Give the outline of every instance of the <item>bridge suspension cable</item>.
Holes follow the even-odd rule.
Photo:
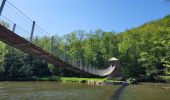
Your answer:
[[[32,22],[33,20],[26,15],[20,10],[16,7],[10,2],[7,0],[7,2],[19,12],[26,18],[30,21]]]
[[[11,22],[14,26],[15,23],[6,17],[2,15],[0,16],[5,19],[8,23],[9,25]],[[30,33],[22,28],[23,27],[17,26],[17,28],[21,30],[23,32],[28,34]]]
[[[13,18],[8,18],[8,19],[12,19],[16,18],[17,19],[18,17],[19,20],[23,19],[22,24],[23,22],[24,20],[25,22],[23,23],[27,22],[28,25],[26,26],[31,26],[33,21],[33,20],[25,14],[15,6],[8,0],[6,0],[7,2],[5,8],[6,6],[6,10],[7,8],[9,12],[10,10],[12,14],[13,13],[17,15],[13,16]],[[47,35],[51,35],[46,31],[41,27],[41,26],[36,23],[36,27],[34,27],[38,29],[37,30],[41,31],[39,34],[39,35],[43,33],[43,34]],[[16,22],[17,26],[21,26],[19,27],[23,26],[22,27],[24,26],[22,25],[19,23]],[[6,18],[7,15],[8,14],[2,16],[4,16],[7,20],[7,16]],[[24,29],[26,30],[27,30],[29,29]],[[21,25],[17,25],[19,24],[20,24]],[[21,28],[23,29],[25,28]],[[20,18],[22,19],[19,19]]]

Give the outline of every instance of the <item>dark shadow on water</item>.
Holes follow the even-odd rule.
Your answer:
[[[111,96],[110,100],[120,100],[120,97],[122,92],[125,88],[127,85],[124,85],[122,86],[116,90],[114,94]]]

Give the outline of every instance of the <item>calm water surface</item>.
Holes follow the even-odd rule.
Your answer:
[[[81,84],[71,83],[73,84],[66,84],[54,82],[0,82],[0,100],[170,100],[170,85],[168,84],[163,84],[147,83],[139,85],[120,86],[96,86]]]

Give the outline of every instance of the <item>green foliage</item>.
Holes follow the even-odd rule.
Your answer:
[[[137,71],[136,75],[139,74],[149,75],[158,74],[162,74],[164,73],[160,71],[166,70],[166,68],[167,66],[168,68],[170,59],[169,58],[169,53],[168,55],[170,48],[169,42],[170,38],[170,32],[169,27],[170,17],[168,16],[166,16],[166,17],[159,20],[154,21],[149,23],[147,23],[137,28],[134,28],[130,30],[128,30],[124,32],[119,35],[119,39],[120,37],[122,38],[119,44],[121,47],[119,45],[119,51],[125,55],[127,56],[124,56],[120,55],[120,59],[122,56],[122,63],[124,63],[129,67],[123,69],[126,70],[126,74],[128,71],[128,75],[133,76],[135,76],[131,73],[134,73],[135,75],[135,71]],[[136,69],[134,70],[130,70],[131,68]],[[140,73],[141,70],[145,70],[141,72]],[[127,62],[124,60],[128,60]]]
[[[98,68],[103,69],[108,67],[108,60],[113,57],[118,58],[120,63],[119,66],[125,77],[137,77],[145,75],[150,76],[162,74],[170,74],[170,16],[163,17],[164,18],[147,23],[139,27],[130,29],[124,32],[115,34],[114,32],[105,32],[100,29],[94,31],[86,32],[82,30],[75,31],[70,33],[63,36],[54,36],[54,43],[52,48],[51,45],[51,38],[47,36],[38,38],[38,37],[33,41],[45,50],[52,53],[56,56],[61,57],[65,56],[65,58],[69,61],[73,60],[77,62],[77,65],[83,65],[94,66]],[[53,75],[62,76],[73,76],[77,74],[71,72],[64,69],[59,68],[58,66],[54,66],[43,61],[31,55],[26,55],[22,52],[13,48],[7,46],[6,47],[4,43],[0,42],[0,75],[8,77],[27,77],[36,76],[40,77]],[[8,27],[8,24],[2,22],[0,23]]]
[[[4,71],[4,64],[3,66],[4,61],[4,57],[6,52],[5,45],[4,43],[0,42],[0,77],[3,75]]]
[[[5,75],[9,77],[14,77],[14,78],[22,76],[23,73],[24,75],[23,71],[27,71],[24,69],[22,69],[26,66],[23,59],[24,57],[24,53],[21,52],[15,49],[8,46],[7,45],[8,52],[5,54],[4,59]]]

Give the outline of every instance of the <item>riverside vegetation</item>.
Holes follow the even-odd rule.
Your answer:
[[[170,15],[166,16],[166,17],[146,23],[138,27],[130,29],[120,33],[110,32],[106,32],[100,29],[94,31],[92,30],[88,32],[81,30],[76,31],[66,34],[62,36],[55,35],[54,37],[53,52],[56,56],[64,52],[71,57],[77,59],[78,62],[82,58],[85,64],[90,64],[93,66],[97,66],[99,68],[107,68],[108,59],[114,57],[118,58],[120,63],[119,67],[124,76],[125,79],[130,78],[135,78],[140,79],[144,77],[148,77],[150,79],[156,79],[167,80],[167,77],[170,73]],[[21,80],[34,79],[38,77],[47,77],[51,76],[66,77],[83,77],[72,72],[68,72],[68,71],[56,66],[51,65],[44,61],[31,55],[28,55],[14,48],[7,45],[0,41],[0,80]],[[33,40],[37,45],[41,45],[45,51],[50,51],[51,41],[51,37],[45,36],[43,37],[37,37]],[[2,21],[0,23],[7,27],[10,26],[6,23]]]

